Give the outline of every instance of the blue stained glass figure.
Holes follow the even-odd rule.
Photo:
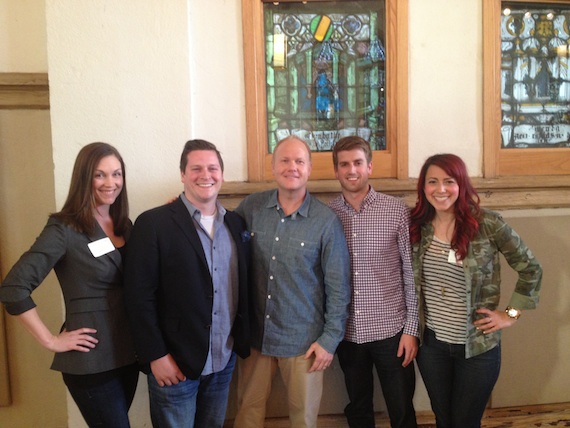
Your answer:
[[[317,117],[319,119],[326,119],[329,111],[329,107],[331,103],[333,93],[331,84],[325,73],[321,71],[318,75],[316,81],[316,90],[315,105]]]
[[[339,111],[341,107],[341,101],[337,90],[327,77],[325,71],[320,71],[316,80],[316,89],[315,106],[317,119],[330,119],[334,117],[335,113]]]

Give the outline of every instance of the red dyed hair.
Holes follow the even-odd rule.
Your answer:
[[[422,225],[431,222],[435,215],[435,209],[428,201],[424,192],[427,170],[432,165],[439,167],[457,182],[459,189],[459,194],[454,206],[455,216],[455,228],[451,244],[452,248],[456,251],[458,259],[463,259],[467,253],[469,243],[476,235],[479,229],[480,199],[469,178],[466,166],[461,158],[453,154],[437,154],[428,158],[422,167],[417,185],[417,199],[416,204],[411,213],[410,237],[412,244],[420,242]]]

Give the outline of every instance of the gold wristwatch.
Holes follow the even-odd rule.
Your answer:
[[[517,319],[520,317],[522,312],[514,307],[508,306],[505,311],[509,317],[516,320]]]

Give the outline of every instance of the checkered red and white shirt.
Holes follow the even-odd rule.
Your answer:
[[[345,336],[345,340],[360,344],[390,338],[403,330],[404,334],[419,336],[418,323],[418,305],[411,262],[411,248],[409,238],[409,209],[403,201],[397,198],[377,192],[372,187],[363,201],[357,213],[341,194],[329,203],[330,208],[336,213],[341,220],[347,240],[351,262],[351,286],[352,296]]]

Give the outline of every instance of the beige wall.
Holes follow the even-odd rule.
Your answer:
[[[504,333],[502,344],[502,367],[499,381],[495,388],[492,398],[492,407],[502,407],[516,405],[570,402],[570,362],[568,355],[570,348],[570,268],[569,258],[570,250],[570,210],[541,210],[525,211],[509,211],[502,214],[513,228],[514,227],[542,264],[544,270],[543,285],[539,306],[537,310],[525,312],[513,327]],[[516,276],[503,259],[502,267],[503,289],[502,304],[506,306],[516,281]]]
[[[0,111],[0,219],[0,271],[5,274],[22,253],[28,249],[47,220],[47,214],[55,210],[55,198],[53,182],[53,167],[50,136],[49,112]],[[0,407],[0,427],[67,427],[66,394],[59,373],[49,370],[53,355],[39,346],[11,316],[5,316],[12,403],[10,407]],[[47,326],[54,332],[59,330],[62,318],[62,304],[58,284],[54,275],[50,275],[33,296],[39,307],[39,312]]]
[[[47,213],[61,206],[66,195],[73,162],[80,146],[97,139],[117,145],[126,161],[133,220],[142,211],[163,202],[181,190],[177,168],[179,154],[185,139],[201,137],[217,143],[226,160],[226,181],[245,181],[247,168],[240,0],[171,1],[101,0],[1,0],[0,9],[0,72],[50,72],[51,112],[0,112],[0,249],[3,273],[32,242],[45,221]],[[473,176],[482,175],[481,0],[454,2],[439,0],[410,0],[410,82],[409,171],[415,177],[425,157],[435,152],[452,151],[464,157]],[[505,213],[547,267],[543,299],[540,310],[524,315],[515,328],[505,334],[503,371],[493,397],[493,405],[569,401],[570,364],[566,357],[570,334],[567,318],[569,275],[563,255],[569,252],[570,210],[536,210]],[[63,383],[48,367],[51,359],[8,318],[8,337],[14,405],[0,410],[0,426],[21,427],[35,426],[64,427],[68,417],[70,427],[85,427],[72,402],[66,403]],[[61,321],[61,301],[53,278],[34,295],[54,332]],[[321,410],[325,413],[340,413],[346,401],[340,369],[336,363],[327,374],[327,392]],[[149,426],[146,386],[143,378],[131,412],[134,427]],[[270,404],[270,414],[284,414],[282,395],[278,387]],[[415,400],[419,410],[430,408],[420,380]],[[235,395],[231,396],[230,413],[235,408]],[[385,408],[379,395],[376,408]],[[508,274],[505,270],[505,287],[509,286]]]
[[[54,174],[50,126],[50,116],[48,111],[0,111],[0,272],[5,274],[22,253],[27,250],[47,220],[47,214],[55,210]],[[67,427],[66,392],[59,373],[49,370],[52,354],[40,347],[11,316],[5,317],[12,404],[8,407],[0,407],[0,427]],[[0,5],[0,72],[47,72],[47,51],[45,9],[44,0],[1,0]],[[62,320],[62,303],[58,283],[52,273],[34,295],[42,317],[52,331],[58,331]]]

